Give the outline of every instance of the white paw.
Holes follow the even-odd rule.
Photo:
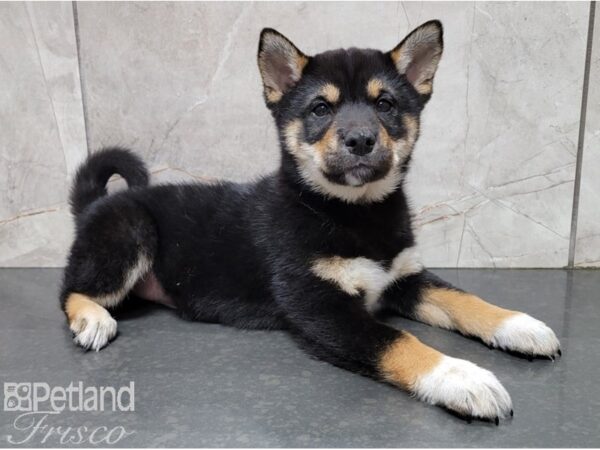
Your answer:
[[[78,345],[86,349],[91,349],[98,351],[102,348],[107,345],[110,340],[116,336],[117,330],[117,323],[105,309],[100,308],[92,310],[87,310],[76,317],[70,324],[70,328],[75,335],[74,342]]]
[[[554,332],[546,325],[542,322],[524,313],[519,313],[506,319],[494,334],[491,343],[494,346],[504,349],[530,355],[540,355],[552,357],[560,353],[560,344]]]
[[[444,356],[440,363],[429,373],[420,377],[414,386],[414,392],[418,398],[431,404],[443,406],[464,416],[494,420],[498,418],[505,418],[512,414],[512,402],[508,393],[498,380],[493,373],[465,360]]]

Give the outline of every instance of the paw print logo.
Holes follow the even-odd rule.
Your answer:
[[[32,395],[32,388],[31,383],[20,383],[4,382],[4,411],[31,411],[32,407],[31,399]]]

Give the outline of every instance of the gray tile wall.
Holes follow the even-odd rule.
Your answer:
[[[0,3],[0,83],[2,87],[0,97],[0,265],[5,266],[55,266],[63,264],[65,252],[72,235],[72,224],[65,205],[68,189],[68,180],[87,153],[72,7],[70,3],[24,3]]]
[[[80,3],[0,3],[0,42],[11,44],[0,46],[0,156],[0,266],[63,266],[72,231],[66,200],[71,174],[87,152],[112,143],[130,146],[146,158],[157,180],[190,180],[213,176],[246,181],[277,167],[278,154],[275,130],[262,99],[255,59],[258,33],[265,25],[279,29],[307,53],[352,46],[391,49],[409,30],[432,17],[444,21],[446,36],[445,53],[436,79],[435,94],[425,112],[422,132],[408,182],[419,228],[419,243],[426,264],[439,267],[562,267],[568,264],[572,208],[579,204],[575,264],[600,266],[600,218],[598,214],[600,121],[600,41],[597,31],[593,50],[580,198],[573,202],[574,186],[589,17],[589,2],[521,3],[424,3],[409,2],[359,3]]]

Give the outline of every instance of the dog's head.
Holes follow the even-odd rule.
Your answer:
[[[273,29],[264,29],[261,34],[258,55],[258,63],[263,82],[265,100],[276,121],[284,154],[284,164],[291,164],[302,180],[315,191],[351,202],[379,201],[397,188],[419,133],[420,113],[431,95],[433,79],[443,50],[442,27],[440,21],[430,21],[415,29],[397,46],[389,52],[361,49],[334,50],[308,57],[285,37]]]

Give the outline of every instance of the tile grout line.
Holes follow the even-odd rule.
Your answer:
[[[86,152],[89,156],[91,148],[88,121],[88,116],[87,99],[85,87],[85,82],[81,58],[80,34],[79,23],[78,10],[76,1],[71,1],[74,24],[74,29],[76,45],[78,69],[79,73],[80,85],[83,113],[85,137],[86,137]]]
[[[581,104],[579,131],[576,158],[576,165],[573,196],[571,224],[567,269],[574,269],[575,252],[578,219],[582,164],[586,122],[587,107],[589,88],[589,82],[591,67],[592,45],[594,29],[595,15],[595,0],[590,1],[590,2],[585,64]]]

